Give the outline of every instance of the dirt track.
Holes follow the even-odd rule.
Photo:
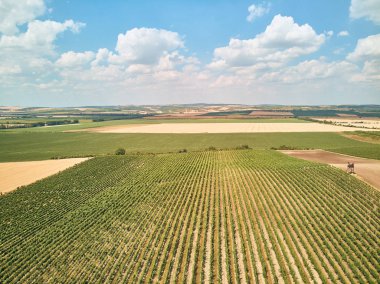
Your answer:
[[[375,160],[356,157],[340,154],[329,152],[322,150],[283,150],[281,152],[297,158],[323,163],[326,163],[339,168],[346,171],[348,161],[349,162],[353,162],[355,165],[355,172],[358,177],[363,180],[372,185],[376,188],[380,190],[380,160]]]
[[[89,158],[73,158],[71,159],[51,160],[39,161],[17,162],[12,162],[0,163],[0,193],[5,193],[16,189],[20,186],[27,185],[41,179],[47,177],[74,165],[83,162]]]
[[[96,128],[84,129],[82,131],[105,133],[259,133],[282,132],[338,132],[363,130],[363,129],[351,127],[337,126],[327,124],[313,123],[162,123],[158,124],[136,124],[100,127]]]

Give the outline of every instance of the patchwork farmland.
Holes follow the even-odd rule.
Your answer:
[[[380,284],[380,0],[316,1],[151,1],[104,1],[0,0],[0,284],[113,284],[168,283],[279,284]]]
[[[380,222],[380,191],[338,169],[322,164],[299,160],[274,151],[264,150],[232,150],[228,151],[201,151],[192,153],[114,156],[94,158],[61,173],[0,197],[1,283],[71,283],[82,282],[121,283],[158,282],[198,283],[204,282],[259,283],[377,283],[380,276],[379,238]]]

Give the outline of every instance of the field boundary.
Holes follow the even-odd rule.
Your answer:
[[[278,150],[282,153],[291,156],[295,158],[306,160],[323,164],[327,164],[335,167],[346,172],[347,162],[353,162],[355,165],[355,172],[353,176],[366,183],[378,190],[380,190],[380,178],[377,173],[380,172],[380,161],[378,160],[348,155],[319,149],[313,150]],[[343,157],[348,159],[343,161]]]

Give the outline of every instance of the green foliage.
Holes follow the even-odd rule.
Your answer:
[[[133,155],[101,157],[92,159],[65,171],[0,197],[1,283],[61,283],[96,282],[109,283],[172,282],[183,283],[187,281],[197,283],[226,278],[234,282],[252,283],[254,279],[279,280],[289,284],[299,277],[298,282],[307,283],[317,279],[324,283],[334,278],[347,283],[376,283],[380,277],[378,248],[380,240],[378,235],[380,192],[338,169],[289,157],[275,151],[259,150],[233,150],[229,151],[204,151],[182,154]]]
[[[372,141],[376,141],[376,142],[380,141],[380,131],[356,131],[349,133],[352,134],[367,138],[371,139]]]
[[[55,120],[47,119],[44,121],[34,121],[30,120],[30,121],[26,120],[22,120],[6,121],[1,123],[0,125],[0,129],[16,129],[31,128],[47,126],[55,126],[59,125],[59,126],[71,124],[78,124],[79,120],[78,119],[70,120],[65,119],[63,120]]]
[[[115,151],[115,155],[125,155],[126,154],[126,150],[123,148],[119,148]]]
[[[239,146],[238,145],[235,149],[239,150],[252,149],[248,146],[250,145],[244,144]]]
[[[282,145],[278,147],[271,147],[272,150],[295,150],[296,148],[291,146],[283,145]]]

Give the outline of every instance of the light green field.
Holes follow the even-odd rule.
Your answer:
[[[277,148],[283,145],[300,149],[310,148],[331,150],[337,152],[369,158],[380,159],[380,144],[374,144],[353,140],[336,133],[250,133],[228,134],[113,134],[91,133],[31,132],[14,132],[0,132],[0,162],[49,159],[53,157],[72,157],[92,155],[103,155],[112,154],[119,147],[125,148],[128,154],[137,152],[152,153],[177,152],[181,149],[192,151],[202,150],[211,146],[219,148],[233,148],[245,144],[254,149],[269,149],[273,146]]]
[[[380,214],[380,193],[352,176],[332,167],[295,159],[274,151],[242,150],[238,151],[212,151],[195,153],[99,157],[41,181],[0,197],[1,283],[139,283],[143,282],[178,283],[216,283],[220,282],[249,283],[377,283],[380,278],[379,234]]]

